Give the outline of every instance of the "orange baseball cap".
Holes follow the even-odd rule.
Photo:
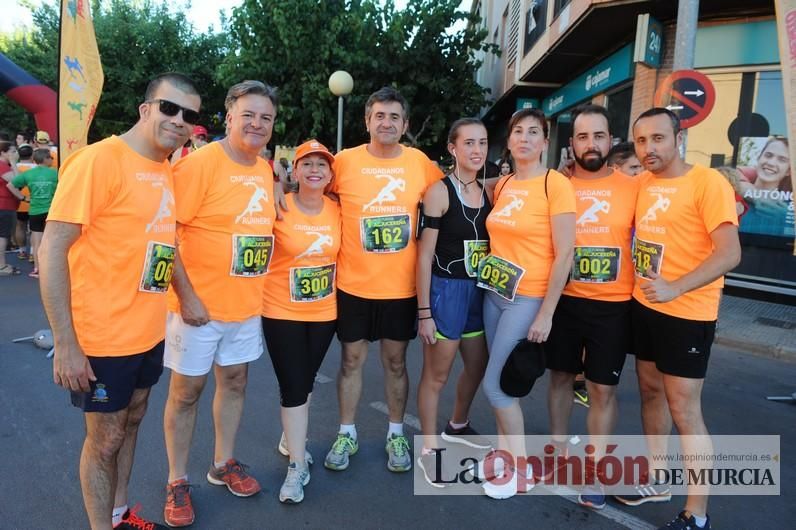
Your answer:
[[[196,125],[191,133],[195,136],[201,135],[208,136],[208,132],[206,128],[200,125]]]
[[[294,167],[299,160],[311,154],[319,154],[326,157],[331,166],[334,162],[334,157],[330,151],[322,144],[315,139],[311,139],[301,144],[296,150],[295,156],[293,162]]]

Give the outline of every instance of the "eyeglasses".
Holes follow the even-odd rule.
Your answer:
[[[161,99],[146,101],[146,103],[158,103],[160,112],[165,115],[171,117],[177,116],[180,111],[182,111],[183,121],[191,125],[195,125],[199,122],[200,116],[199,112],[186,108],[167,100]]]

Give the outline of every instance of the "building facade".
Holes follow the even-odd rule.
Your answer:
[[[480,84],[490,89],[493,101],[482,113],[490,134],[490,159],[502,157],[507,133],[506,125],[512,113],[524,107],[543,108],[551,126],[547,165],[556,167],[571,135],[570,111],[579,104],[591,102],[607,106],[614,141],[632,140],[631,122],[643,111],[655,105],[655,93],[673,69],[678,0],[475,0],[472,7],[489,33],[489,40],[499,46],[502,53],[482,55],[483,64],[476,77]],[[715,92],[714,105],[706,119],[688,130],[685,157],[688,162],[720,168],[736,187],[743,254],[743,262],[728,277],[727,284],[766,297],[796,300],[796,259],[793,255],[794,235],[793,187],[787,153],[787,127],[774,7],[772,0],[700,0],[693,68],[707,77]],[[768,183],[779,181],[774,189]]]

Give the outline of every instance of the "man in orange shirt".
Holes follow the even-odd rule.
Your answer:
[[[172,72],[157,77],[148,84],[144,102],[138,107],[140,119],[130,131],[81,149],[66,160],[61,169],[59,185],[54,196],[39,253],[42,300],[53,331],[55,346],[53,369],[55,383],[71,391],[72,403],[85,411],[86,436],[80,460],[80,476],[86,510],[92,530],[166,527],[146,522],[127,508],[127,491],[138,430],[146,410],[149,393],[162,372],[163,340],[165,333],[166,293],[171,277],[175,248],[175,218],[171,210],[162,208],[163,198],[172,196],[173,179],[167,158],[172,151],[186,140],[199,116],[200,96],[190,79]]]
[[[672,419],[682,439],[683,454],[707,454],[713,450],[701,410],[701,394],[714,335],[724,274],[738,265],[741,255],[733,189],[721,173],[703,166],[686,164],[679,154],[682,137],[677,116],[665,108],[653,108],[639,115],[633,126],[636,153],[646,169],[639,177],[639,192],[636,210],[634,255],[636,280],[631,310],[638,377],[642,400],[642,420],[645,434],[652,440],[650,450],[654,454],[665,453],[665,436],[671,432]],[[710,528],[705,491],[690,486],[685,509],[672,521],[660,528],[677,529]],[[636,495],[621,495],[616,498],[630,506],[661,499],[660,492],[666,487],[651,480],[639,487]],[[688,470],[700,467],[698,462],[685,461]]]
[[[630,300],[634,282],[631,251],[631,238],[638,186],[637,181],[607,165],[607,156],[611,143],[607,110],[603,106],[583,105],[572,112],[573,135],[570,139],[575,161],[571,179],[577,200],[576,237],[573,263],[569,281],[557,305],[546,349],[547,365],[551,372],[548,400],[553,443],[565,452],[572,405],[572,386],[577,374],[584,372],[590,403],[587,419],[587,429],[590,436],[607,436],[612,433],[618,414],[616,391],[625,358],[631,347]],[[605,496],[601,487],[590,486],[582,491],[579,500],[581,504],[597,509],[605,507]]]
[[[369,341],[380,340],[389,418],[386,450],[388,454],[387,466],[390,471],[403,472],[412,469],[408,441],[402,432],[408,389],[405,360],[408,341],[416,336],[416,314],[415,267],[417,250],[414,235],[418,206],[427,187],[442,177],[441,171],[419,150],[398,143],[408,127],[408,106],[402,95],[393,88],[384,87],[371,95],[366,103],[365,123],[370,135],[370,143],[344,150],[336,156],[332,191],[339,196],[342,214],[342,242],[338,260],[338,337],[342,343],[342,360],[337,385],[341,423],[339,433],[325,460],[326,468],[343,471],[349,464],[349,456],[358,451],[357,434],[354,422],[362,387],[362,368],[367,356]]]
[[[276,90],[260,81],[245,81],[230,87],[225,101],[228,136],[180,159],[174,167],[178,246],[173,288],[169,293],[164,365],[173,369],[164,417],[164,427],[169,465],[169,473],[164,518],[170,526],[187,526],[194,521],[187,467],[199,400],[212,368],[216,382],[213,412],[215,428],[214,460],[206,476],[211,484],[225,486],[234,496],[247,497],[260,492],[260,485],[234,456],[235,441],[243,409],[249,363],[263,354],[260,320],[264,282],[273,250],[274,203],[279,186],[274,185],[272,170],[258,154],[270,139],[276,114]]]

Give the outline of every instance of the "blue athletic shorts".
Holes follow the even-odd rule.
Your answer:
[[[477,287],[475,280],[468,279],[446,278],[432,274],[430,290],[431,311],[437,330],[437,338],[454,340],[482,335],[484,330],[483,317],[483,290]]]

